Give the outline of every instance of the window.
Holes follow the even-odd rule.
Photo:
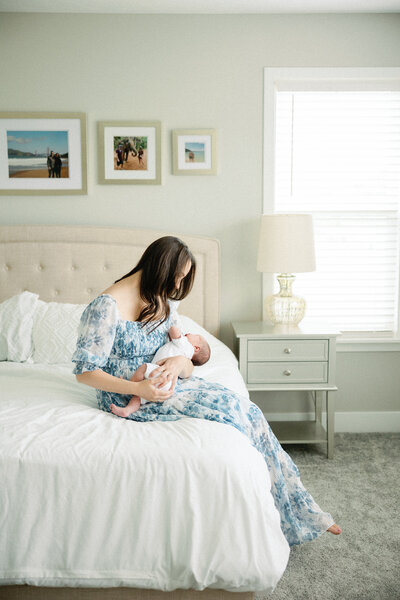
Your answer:
[[[307,321],[328,322],[344,332],[390,332],[398,329],[400,169],[400,69],[323,69],[266,69],[266,103],[265,112],[266,134],[273,138],[266,140],[265,159],[271,162],[265,165],[265,195],[264,212],[307,212],[313,214],[316,246],[317,272],[297,274],[295,292],[307,299]]]

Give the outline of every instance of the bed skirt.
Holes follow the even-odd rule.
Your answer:
[[[165,592],[154,590],[127,588],[60,588],[40,587],[23,585],[8,586],[0,587],[0,600],[254,600],[254,592],[230,592],[222,590],[207,589],[203,591],[187,590],[177,590],[169,592]]]

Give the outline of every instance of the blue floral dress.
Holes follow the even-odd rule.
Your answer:
[[[331,515],[322,511],[302,484],[298,469],[288,454],[283,450],[267,422],[262,412],[254,403],[221,385],[195,377],[184,380],[179,380],[172,398],[162,403],[149,402],[127,418],[136,421],[165,421],[178,420],[184,416],[215,421],[231,425],[247,436],[256,449],[263,455],[269,469],[272,487],[271,492],[280,515],[282,530],[290,546],[313,540],[335,523]],[[172,324],[179,321],[172,306],[170,317],[155,329],[153,324],[142,327],[141,323],[121,319],[115,299],[111,295],[103,294],[92,301],[83,312],[80,324],[76,349],[73,356],[75,374],[100,369],[117,377],[129,379],[140,365],[151,360],[158,348],[167,341],[167,333]],[[109,412],[111,403],[125,407],[131,396],[96,390],[100,409]]]

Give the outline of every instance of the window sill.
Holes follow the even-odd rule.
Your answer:
[[[399,333],[382,333],[374,335],[370,333],[363,334],[361,333],[354,333],[354,335],[340,335],[337,339],[337,352],[391,352],[400,351],[400,337]]]

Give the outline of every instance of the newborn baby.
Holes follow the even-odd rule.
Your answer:
[[[131,378],[131,381],[137,382],[149,377],[152,372],[159,367],[158,362],[172,356],[184,356],[192,361],[193,365],[198,366],[202,365],[208,361],[210,357],[210,349],[209,345],[203,336],[190,333],[183,335],[177,326],[172,326],[169,331],[169,335],[170,341],[160,347],[154,356],[152,363],[145,363],[138,368]],[[132,396],[128,404],[124,407],[120,407],[114,404],[110,406],[111,411],[118,416],[126,418],[131,414],[139,409],[142,404],[146,403],[146,400],[137,396]],[[169,390],[172,382],[168,381],[161,389]]]

